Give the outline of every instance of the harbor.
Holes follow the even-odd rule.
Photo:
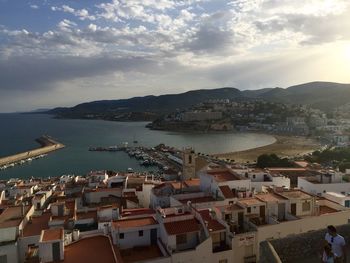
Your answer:
[[[49,136],[45,135],[44,135],[37,139],[35,140],[42,146],[39,148],[27,151],[13,155],[1,158],[0,159],[0,169],[2,170],[13,167],[16,165],[19,165],[30,162],[33,160],[45,157],[48,153],[61,149],[65,147],[62,143],[58,142]]]

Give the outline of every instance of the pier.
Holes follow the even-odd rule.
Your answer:
[[[42,146],[39,148],[35,149],[24,152],[9,156],[1,158],[0,159],[0,167],[4,167],[9,165],[13,165],[17,163],[20,163],[26,160],[30,160],[54,151],[64,148],[66,146],[46,135],[44,135],[39,138],[35,140]]]

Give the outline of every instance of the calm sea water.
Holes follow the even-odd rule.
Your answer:
[[[136,160],[130,158],[125,152],[89,152],[88,147],[93,146],[106,146],[117,145],[122,142],[132,143],[134,139],[138,141],[138,145],[154,147],[160,143],[180,148],[188,146],[194,147],[197,152],[208,153],[219,153],[250,149],[266,145],[275,142],[274,137],[267,135],[248,133],[217,133],[209,134],[168,132],[164,131],[153,131],[145,128],[146,122],[115,122],[95,120],[64,120],[54,119],[47,115],[31,114],[0,114],[0,156],[2,157],[38,147],[35,139],[44,134],[48,134],[64,144],[66,148],[50,154],[45,157],[23,165],[0,171],[0,179],[57,176],[64,174],[85,174],[90,171],[104,169],[123,171],[130,167],[137,171],[143,171],[151,169],[140,166]]]

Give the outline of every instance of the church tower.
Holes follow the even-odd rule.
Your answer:
[[[182,176],[183,180],[185,180],[196,177],[195,170],[195,162],[196,156],[194,150],[191,148],[184,148],[182,152],[183,167]]]

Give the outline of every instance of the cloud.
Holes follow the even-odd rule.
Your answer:
[[[0,25],[0,86],[1,106],[4,98],[8,101],[22,93],[31,94],[31,103],[43,99],[51,101],[49,94],[59,97],[60,92],[72,89],[72,97],[70,103],[78,102],[84,99],[92,100],[96,97],[111,96],[118,89],[117,95],[123,97],[143,94],[173,92],[199,88],[211,88],[234,85],[239,88],[250,88],[299,82],[319,77],[313,68],[321,70],[316,64],[300,67],[309,63],[310,58],[317,62],[317,56],[308,57],[315,50],[323,50],[316,55],[323,58],[325,52],[332,57],[339,41],[350,41],[350,2],[346,0],[323,1],[313,0],[305,0],[297,4],[293,0],[235,0],[231,1],[219,0],[215,1],[203,0],[105,0],[98,4],[79,3],[51,6],[51,12],[55,12],[50,25],[40,16],[46,27],[38,28],[31,27],[31,23],[16,27]],[[322,74],[332,79],[336,75]],[[66,101],[62,98],[55,103],[63,103]],[[343,75],[339,75],[342,80],[346,79]],[[302,56],[296,59],[298,53]]]
[[[39,6],[34,4],[31,4],[30,7],[32,9],[39,9]]]
[[[63,5],[60,7],[52,6],[51,9],[53,11],[61,11],[67,13],[69,13],[77,17],[81,20],[90,20],[92,21],[96,19],[95,16],[89,14],[89,11],[86,9],[77,9],[77,10],[67,5]]]

